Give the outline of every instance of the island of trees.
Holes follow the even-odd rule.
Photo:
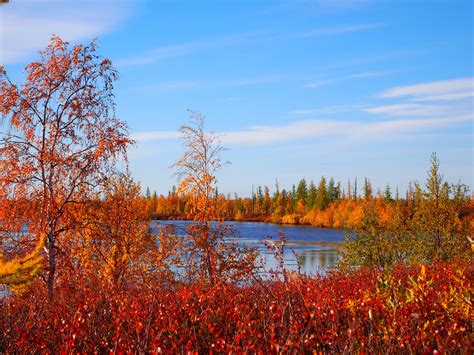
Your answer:
[[[205,130],[204,116],[193,112],[191,124],[180,128],[185,149],[174,165],[180,185],[166,197],[142,193],[128,170],[126,152],[131,143],[126,123],[116,117],[113,84],[119,77],[111,62],[97,53],[96,43],[72,46],[55,36],[36,62],[27,65],[24,84],[12,83],[4,67],[0,67],[0,284],[10,292],[0,303],[0,353],[117,352],[239,352],[430,353],[434,352],[473,353],[472,295],[473,270],[471,238],[473,234],[472,201],[465,185],[444,183],[436,154],[432,157],[425,184],[415,183],[403,198],[389,191],[375,192],[366,178],[360,195],[354,182],[345,186],[322,178],[318,185],[301,180],[291,191],[260,189],[249,199],[219,195],[215,175],[222,166],[219,138]],[[286,242],[283,234],[273,251],[280,265],[262,276],[257,250],[229,243],[227,238],[236,232],[222,221],[229,219],[300,223],[351,229],[339,267],[319,276],[286,270],[282,253]],[[179,237],[172,226],[153,233],[149,225],[150,217],[189,218],[185,238]]]

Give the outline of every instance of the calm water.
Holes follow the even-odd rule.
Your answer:
[[[258,247],[265,261],[266,269],[274,268],[277,264],[268,249],[263,242],[271,240],[275,241],[279,241],[279,229],[283,232],[287,240],[287,247],[284,254],[286,267],[295,271],[299,262],[302,271],[306,273],[315,273],[319,271],[323,272],[337,263],[339,259],[339,247],[332,245],[309,245],[300,243],[323,242],[343,242],[345,238],[345,232],[340,230],[319,228],[304,226],[284,226],[267,223],[249,222],[226,222],[226,224],[232,225],[235,230],[235,237],[228,240],[253,247]],[[167,221],[152,221],[152,228],[157,229],[164,225],[173,225],[177,227],[177,234],[181,236],[185,236],[185,228],[189,221]]]

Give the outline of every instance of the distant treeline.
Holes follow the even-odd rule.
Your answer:
[[[303,224],[321,227],[344,228],[352,229],[360,227],[366,214],[365,211],[370,207],[371,211],[375,208],[380,223],[388,223],[393,217],[395,213],[410,215],[433,193],[428,185],[424,186],[417,182],[410,183],[406,192],[403,196],[399,195],[398,188],[393,192],[388,184],[383,191],[379,189],[375,192],[369,179],[365,178],[359,193],[357,178],[353,183],[349,180],[343,189],[341,182],[335,182],[333,178],[327,179],[323,176],[317,185],[311,180],[308,185],[306,178],[301,179],[298,184],[292,186],[292,190],[280,189],[277,181],[273,193],[268,186],[258,186],[250,198],[242,198],[237,195],[221,194],[216,190],[214,196],[214,202],[220,218],[224,220],[245,221],[260,221],[287,224]],[[148,187],[145,195],[147,211],[152,218],[163,219],[192,219],[193,213],[188,203],[188,197],[177,193],[174,187],[167,196],[151,193]],[[474,208],[468,187],[460,183],[454,185],[443,181],[438,192],[440,200],[447,201],[458,212],[459,218],[473,214]]]

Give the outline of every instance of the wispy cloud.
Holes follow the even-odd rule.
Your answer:
[[[239,131],[227,132],[222,132],[222,143],[226,145],[264,145],[300,139],[315,138],[322,136],[333,135],[341,130],[346,128],[348,124],[352,125],[352,123],[342,121],[324,120],[303,120],[283,125],[265,126],[254,126],[244,130]]]
[[[368,23],[366,24],[344,25],[333,27],[312,29],[312,30],[290,33],[272,33],[269,31],[261,31],[249,32],[224,36],[208,39],[199,40],[159,47],[140,54],[141,55],[121,59],[113,62],[120,67],[130,66],[151,64],[158,61],[172,57],[183,56],[206,50],[232,46],[241,43],[251,41],[270,41],[296,39],[301,39],[314,37],[327,36],[371,30],[385,26],[383,24],[375,23]]]
[[[380,77],[388,75],[393,73],[393,71],[389,70],[383,70],[379,71],[368,71],[356,73],[349,75],[349,78],[363,78],[376,77]]]
[[[385,98],[393,98],[408,97],[414,101],[429,101],[452,100],[460,99],[474,96],[474,77],[466,77],[457,79],[447,80],[416,84],[416,85],[403,86],[392,88],[381,93],[379,96]]]
[[[379,23],[369,23],[367,24],[348,25],[333,27],[313,29],[305,32],[293,33],[288,34],[278,35],[271,39],[299,39],[315,37],[336,35],[341,34],[346,34],[351,33],[371,30],[380,28],[386,25]]]
[[[309,88],[307,89],[315,88],[330,84],[334,82],[341,80],[339,79],[320,79],[322,80],[318,80],[307,83],[303,85],[303,88]]]
[[[316,139],[321,138],[338,138],[346,142],[361,142],[378,140],[395,139],[409,136],[416,140],[417,134],[433,132],[441,128],[474,121],[474,116],[471,100],[445,99],[445,95],[463,92],[470,87],[472,78],[461,79],[399,87],[387,90],[380,96],[391,98],[402,97],[402,102],[394,104],[365,107],[361,110],[376,116],[379,120],[369,120],[365,119],[351,120],[310,119],[294,121],[286,124],[253,126],[240,130],[220,132],[222,143],[229,146],[238,145],[256,146],[277,144],[285,142]],[[299,115],[318,115],[354,111],[361,106],[347,105],[292,111],[288,114]],[[132,137],[140,142],[175,139],[180,138],[177,131],[156,131],[150,132],[137,133]],[[418,99],[435,96],[443,96],[438,101],[429,103],[421,102],[407,101],[405,97]]]
[[[425,117],[447,117],[474,116],[472,100],[469,98],[473,96],[473,78],[462,78],[459,79],[422,83],[414,85],[394,87],[383,92],[377,96],[384,98],[399,99],[400,103],[367,107],[363,111],[373,114],[388,116]]]
[[[457,123],[472,121],[472,116],[464,116],[444,118],[398,120],[394,120],[377,122],[336,120],[303,120],[280,126],[256,126],[242,131],[226,132],[222,133],[222,143],[229,145],[249,145],[256,146],[308,139],[317,139],[323,137],[341,138],[347,142],[364,142],[378,140],[394,139],[401,134],[420,132],[424,132],[429,129],[434,129],[451,125]]]
[[[350,80],[378,77],[386,76],[391,74],[395,72],[391,70],[382,70],[378,71],[371,71],[359,72],[343,76],[330,78],[326,78],[308,82],[301,87],[305,88],[310,89],[319,87],[339,82]]]
[[[58,2],[15,2],[10,5],[2,6],[0,10],[0,28],[1,34],[0,57],[0,63],[4,65],[21,61],[46,45],[52,34],[56,34],[69,41],[89,40],[103,33],[113,30],[129,13],[129,6],[124,2],[106,1],[100,2]]]
[[[152,84],[136,86],[133,90],[152,92],[164,92],[183,89],[201,89],[221,87],[236,87],[258,85],[272,83],[282,80],[284,76],[277,75],[259,76],[235,79],[219,80],[188,81],[175,81]]]
[[[398,135],[420,132],[425,132],[430,129],[436,129],[442,127],[450,126],[454,123],[468,122],[473,120],[472,114],[454,117],[421,119],[402,119],[382,121],[377,121],[321,120],[303,120],[281,125],[253,126],[243,130],[220,132],[222,144],[230,146],[238,145],[251,146],[258,146],[276,144],[285,142],[316,139],[323,137],[332,137],[341,138],[348,142],[365,142],[371,140],[385,140],[390,137],[396,139]],[[140,142],[175,139],[179,138],[179,133],[175,131],[157,131],[153,132],[136,133],[132,137]]]
[[[364,111],[369,113],[376,114],[395,116],[424,116],[446,114],[445,107],[440,106],[436,105],[427,105],[415,103],[402,103],[400,104],[386,105],[370,107],[364,109]]]
[[[137,56],[122,59],[115,61],[115,64],[122,67],[127,66],[142,65],[151,64],[161,60],[173,57],[182,56],[197,52],[215,48],[220,48],[234,45],[243,41],[257,38],[263,32],[247,32],[249,33],[244,33],[219,37],[211,39],[199,40],[178,44],[159,47],[148,51]]]
[[[306,115],[313,114],[311,115],[318,114],[331,114],[347,112],[352,110],[356,107],[347,105],[342,105],[340,106],[331,106],[318,108],[308,109],[303,109],[295,110],[288,112],[288,114],[293,115]]]

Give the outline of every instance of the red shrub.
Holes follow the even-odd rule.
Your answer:
[[[285,281],[262,281],[240,287],[226,284],[207,286],[203,284],[147,285],[129,285],[121,290],[102,285],[96,280],[62,282],[54,299],[50,300],[41,285],[20,296],[16,296],[2,307],[0,317],[0,352],[52,352],[159,351],[184,352],[192,350],[221,352],[259,350],[266,352],[291,351],[305,352],[312,350],[327,352],[402,352],[430,353],[436,350],[443,352],[469,352],[473,351],[471,298],[472,292],[473,268],[459,261],[453,264],[437,263],[431,266],[408,267],[401,265],[386,273],[366,269],[344,273],[339,271],[326,276],[306,277],[292,275]]]

